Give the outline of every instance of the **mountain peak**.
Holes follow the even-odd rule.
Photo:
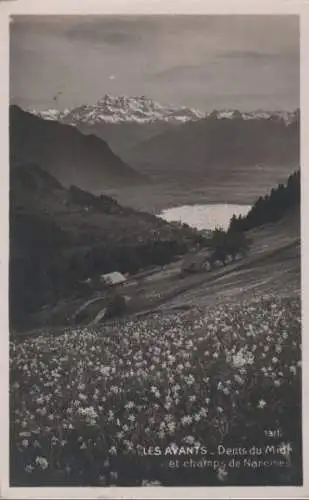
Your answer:
[[[159,121],[180,122],[202,118],[203,114],[190,108],[171,105],[162,105],[148,97],[144,95],[140,96],[114,96],[106,94],[93,105],[80,106],[72,110],[66,115],[65,120],[75,124],[88,123],[86,124],[107,123],[150,123]]]
[[[169,105],[161,104],[144,95],[140,96],[114,96],[106,94],[94,104],[86,104],[62,111],[55,109],[44,110],[42,111],[28,110],[32,113],[49,120],[57,120],[72,125],[79,125],[83,124],[92,125],[100,123],[137,123],[170,122],[181,123],[203,118],[206,115],[194,109],[183,106]]]

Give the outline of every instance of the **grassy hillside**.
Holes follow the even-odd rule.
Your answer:
[[[130,273],[154,264],[164,264],[171,261],[176,255],[184,252],[198,241],[197,232],[192,229],[177,228],[154,216],[123,207],[109,197],[102,195],[97,197],[74,186],[66,189],[57,180],[37,166],[30,164],[12,164],[10,176],[10,294],[11,322],[23,324],[28,314],[35,311],[46,303],[54,302],[65,296],[83,292],[81,281],[89,277],[97,278],[102,273],[117,270]]]
[[[94,326],[51,327],[49,311],[41,327],[28,335],[10,338],[10,480],[12,486],[141,486],[152,485],[175,486],[289,486],[302,485],[302,391],[300,271],[300,220],[297,203],[276,220],[248,230],[253,242],[251,252],[245,259],[211,271],[183,278],[180,272],[182,262],[175,262],[153,273],[136,275],[124,291],[145,307],[143,311]],[[105,197],[101,200],[77,189],[66,190],[39,169],[29,167],[32,176],[23,171],[23,182],[30,186],[32,208],[36,207],[34,184],[40,186],[36,195],[44,200],[51,219],[58,227],[46,226],[60,248],[68,247],[71,234],[62,229],[60,222],[86,209],[84,221],[89,229],[99,213],[103,221],[111,217],[112,224],[122,216],[141,228],[144,215],[126,209]],[[41,223],[33,235],[23,223],[15,235],[33,240],[48,253],[49,240],[44,238],[46,211]],[[69,299],[64,308],[73,314],[82,304]],[[176,235],[168,224],[157,221],[164,235]],[[25,216],[25,207],[31,205],[25,201],[11,212]],[[104,305],[91,306],[92,319]],[[52,184],[51,197],[43,187]],[[10,185],[17,185],[21,178],[16,170],[17,179]],[[29,273],[27,285],[33,282],[33,274]],[[22,273],[15,272],[19,286]],[[146,451],[154,447],[156,455]],[[15,250],[27,247],[15,245]]]
[[[84,135],[74,127],[54,121],[44,120],[29,113],[16,106],[10,106],[10,150],[12,160],[33,163],[40,165],[44,165],[44,169],[65,185],[69,186],[74,184],[82,188],[101,192],[108,188],[121,186],[136,185],[140,183],[147,183],[147,179],[137,172],[115,155],[106,142],[94,135]]]

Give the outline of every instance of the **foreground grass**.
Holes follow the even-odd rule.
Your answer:
[[[138,485],[155,483],[166,485],[301,484],[301,370],[300,352],[301,342],[301,312],[299,298],[274,298],[264,300],[258,298],[240,306],[224,305],[205,312],[198,310],[163,315],[155,314],[142,320],[132,320],[92,329],[72,329],[57,337],[46,335],[10,344],[11,451],[11,485]]]

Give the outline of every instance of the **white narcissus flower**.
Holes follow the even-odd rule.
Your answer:
[[[258,408],[262,409],[267,405],[266,400],[265,402],[262,398],[258,403]]]
[[[30,464],[25,466],[25,471],[28,473],[32,473],[34,471],[35,467],[32,465]]]
[[[202,407],[199,412],[199,414],[203,417],[207,417],[208,415],[208,410],[206,408]]]
[[[186,443],[190,445],[193,445],[195,443],[195,439],[194,437],[189,435],[190,436],[187,436],[182,440]]]
[[[22,437],[31,437],[31,433],[27,431],[23,431],[25,432],[19,432],[19,436]]]
[[[170,422],[168,422],[167,427],[169,433],[172,434],[175,432],[176,427],[176,423],[172,421]]]
[[[190,415],[186,415],[181,418],[181,423],[184,425],[190,425],[192,422],[192,417]]]
[[[49,465],[48,461],[45,457],[39,456],[37,456],[35,462],[39,467],[43,470],[47,469]]]
[[[125,404],[125,407],[126,409],[130,409],[134,407],[135,405],[133,401],[129,401]]]

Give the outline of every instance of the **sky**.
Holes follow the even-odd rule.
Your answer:
[[[58,107],[62,109],[83,104],[92,104],[106,94],[138,96],[144,95],[164,104],[186,105],[205,111],[216,109],[236,108],[241,110],[274,109],[289,110],[299,107],[300,61],[299,20],[295,15],[268,15],[132,16],[81,16],[13,16],[10,26],[10,86],[11,102],[26,108],[44,109],[55,106],[54,95],[58,93]]]

